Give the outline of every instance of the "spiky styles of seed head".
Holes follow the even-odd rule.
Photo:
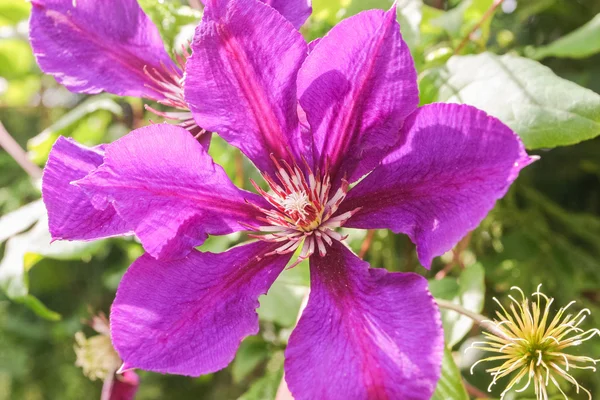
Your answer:
[[[471,368],[471,374],[478,363],[489,361],[502,361],[502,365],[485,370],[494,377],[488,391],[501,379],[509,375],[514,374],[501,395],[501,400],[514,387],[526,378],[526,382],[515,392],[523,392],[533,384],[537,400],[548,400],[547,388],[551,381],[567,399],[556,378],[561,378],[576,386],[576,393],[585,392],[592,399],[591,393],[579,384],[569,372],[570,369],[589,369],[596,372],[595,364],[600,361],[586,356],[573,355],[566,352],[570,348],[576,346],[600,334],[598,329],[583,330],[579,327],[590,313],[589,309],[584,309],[575,314],[565,312],[576,302],[573,301],[558,310],[554,317],[550,319],[550,310],[554,300],[540,292],[540,284],[532,296],[536,299],[529,302],[522,290],[516,287],[510,288],[519,292],[522,298],[520,302],[510,295],[510,312],[495,298],[501,310],[496,312],[497,320],[491,321],[495,326],[494,333],[485,332],[486,341],[474,343],[469,347],[498,354],[478,361]]]

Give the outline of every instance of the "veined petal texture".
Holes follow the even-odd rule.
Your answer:
[[[105,162],[76,184],[85,190],[97,208],[114,207],[139,238],[147,252],[158,258],[171,258],[184,257],[193,247],[201,245],[208,234],[221,235],[245,229],[240,223],[254,224],[257,211],[249,202],[262,204],[262,198],[255,194],[238,189],[231,182],[221,167],[215,164],[203,146],[185,129],[170,124],[159,124],[141,128],[106,146]]]
[[[291,336],[286,350],[285,375],[289,387],[296,400],[321,399],[335,400],[402,399],[424,400],[430,398],[434,391],[440,372],[443,349],[443,334],[439,312],[433,298],[428,291],[426,279],[413,273],[390,273],[383,269],[372,269],[338,241],[334,243],[323,258],[317,255],[311,257],[311,290],[308,304]]]
[[[164,97],[154,87],[154,83],[144,71],[144,67],[157,74],[168,75],[178,69],[165,51],[163,42],[155,25],[141,9],[136,0],[32,0],[32,11],[30,21],[30,41],[39,65],[44,72],[52,75],[62,84],[72,91],[92,94],[106,91],[117,95],[143,97],[159,100]]]

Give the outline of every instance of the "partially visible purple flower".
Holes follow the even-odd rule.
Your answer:
[[[62,237],[90,239],[90,222],[102,218],[105,222],[94,227],[93,237],[111,236],[123,223],[126,230],[135,233],[148,253],[136,260],[122,279],[111,313],[113,342],[127,367],[196,376],[216,371],[230,364],[242,338],[258,332],[258,297],[267,291],[298,249],[299,260],[310,259],[311,296],[286,351],[285,377],[295,399],[430,399],[438,379],[444,344],[439,313],[422,276],[370,268],[346,247],[337,227],[382,228],[405,233],[416,243],[420,262],[425,266],[452,247],[482,220],[523,168],[532,161],[517,136],[501,122],[470,106],[437,103],[419,108],[414,63],[398,29],[395,9],[365,11],[340,23],[309,49],[301,35],[277,11],[255,0],[234,0],[208,7],[192,44],[193,54],[187,64],[185,96],[197,123],[241,149],[258,167],[269,187],[268,193],[255,184],[259,195],[237,189],[199,143],[179,127],[157,124],[133,132],[105,148],[101,164],[96,149],[86,149],[62,139],[51,152],[43,183],[44,199],[49,210],[51,230]],[[216,255],[193,250],[208,237],[249,229],[258,240]],[[87,194],[88,198],[60,196],[61,190],[70,182]],[[56,208],[80,210],[75,220]],[[70,173],[61,180],[60,169]]]
[[[126,371],[121,374],[114,375],[112,380],[108,385],[106,380],[103,389],[101,400],[134,400],[140,383],[140,378],[134,371]]]
[[[169,119],[182,120],[182,126],[197,134],[198,129],[193,122],[183,95],[183,75],[188,54],[186,48],[183,55],[174,54],[177,64],[168,55],[157,28],[135,0],[32,0],[32,11],[30,21],[30,41],[39,65],[44,72],[52,75],[63,85],[73,92],[94,94],[104,91],[123,96],[130,96],[148,98],[185,112],[159,112],[149,107],[151,111]],[[306,0],[265,0],[299,28],[311,13],[310,1]],[[219,3],[225,0],[209,0]]]
[[[155,100],[162,100],[178,86],[181,92],[179,80],[183,72],[171,59],[165,50],[163,42],[155,25],[142,10],[136,0],[111,0],[107,1],[87,0],[33,0],[30,22],[30,41],[39,65],[43,71],[54,76],[58,81],[72,91],[93,94],[105,91],[124,96],[144,97]],[[171,90],[161,86],[160,82],[172,84]]]

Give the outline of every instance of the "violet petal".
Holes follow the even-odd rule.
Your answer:
[[[402,39],[396,17],[396,11],[394,6],[390,11],[374,10],[366,11],[342,21],[314,46],[299,72],[298,79],[298,96],[313,131],[315,157],[323,171],[328,163],[329,169],[336,182],[345,177],[352,183],[374,168],[400,139],[399,131],[405,118],[418,106],[418,92],[414,63],[407,45]]]
[[[260,196],[235,188],[221,167],[215,164],[202,145],[185,130],[177,126],[166,124],[145,126],[106,146],[105,162],[86,177],[75,183],[85,190],[97,208],[113,205],[121,217],[132,227],[147,252],[158,258],[171,258],[184,257],[193,247],[201,245],[208,234],[219,235],[247,229],[239,223],[255,224],[255,216],[259,214],[248,201],[260,204],[265,203]]]
[[[184,259],[173,261],[159,261],[147,255],[142,256],[128,269],[121,282],[111,312],[111,330],[113,343],[120,356],[129,367],[158,372],[194,376],[215,372],[227,366],[233,359],[242,339],[259,331],[258,316],[255,310],[259,305],[258,297],[266,292],[290,259],[290,254],[257,258],[274,249],[274,244],[260,241],[237,247],[220,254],[204,253],[194,250]]]
[[[69,138],[59,137],[51,150],[44,172],[42,180],[42,195],[48,214],[50,232],[53,239],[76,240],[91,240],[126,234],[132,230],[126,224],[117,214],[114,208],[110,206],[100,209],[95,208],[88,197],[82,189],[70,183],[82,178],[103,163],[104,151],[102,147],[90,148],[83,146]]]
[[[385,158],[381,165],[350,191],[339,212],[363,207],[346,223],[346,227],[370,229],[384,228],[407,234],[416,245],[419,258],[424,267],[429,267],[433,258],[451,249],[460,239],[477,226],[493,207],[496,200],[503,196],[522,168],[534,161],[527,155],[521,141],[513,131],[498,120],[471,106],[439,103],[425,106],[417,110],[407,121],[402,131],[405,142]]]
[[[39,65],[44,72],[52,75],[62,84],[72,91],[92,94],[106,91],[117,95],[143,97],[159,100],[163,98],[159,91],[152,89],[153,82],[144,71],[144,66],[165,74],[177,70],[174,64],[165,51],[163,42],[155,25],[141,9],[136,0],[111,0],[105,1],[87,0],[32,0],[32,11],[30,21],[30,41]]]
[[[311,291],[308,304],[290,338],[286,352],[285,375],[289,387],[296,400],[311,399],[345,400],[390,399],[429,399],[433,393],[439,376],[443,351],[443,334],[439,312],[422,276],[411,273],[391,273],[383,269],[371,268],[338,242],[334,242],[324,257],[311,256]]]
[[[274,8],[297,29],[301,27],[310,15],[312,11],[311,0],[259,0]],[[228,0],[202,0],[205,5],[210,9],[226,4]],[[220,3],[216,5],[215,3]]]
[[[218,133],[231,144],[241,149],[262,171],[273,172],[274,168],[270,155],[290,161],[289,149],[299,162],[302,155],[310,159],[310,142],[306,131],[300,129],[297,112],[296,87],[296,74],[307,53],[307,46],[300,33],[272,8],[256,0],[233,0],[218,10],[207,10],[194,38],[192,57],[188,60],[185,84],[185,97],[199,126]]]

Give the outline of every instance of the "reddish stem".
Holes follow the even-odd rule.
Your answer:
[[[375,230],[368,230],[364,241],[361,246],[359,253],[359,257],[362,259],[367,254],[376,232]]]
[[[455,55],[459,54],[461,50],[465,47],[470,40],[474,32],[478,30],[485,21],[492,16],[497,7],[498,7],[502,4],[504,0],[495,0],[489,9],[483,14],[481,18],[473,27],[467,34],[456,48],[454,52]]]
[[[26,153],[5,128],[0,121],[0,146],[5,149],[8,154],[20,165],[22,169],[26,171],[32,178],[37,179],[41,178],[42,174],[42,170],[36,165],[30,161]]]

